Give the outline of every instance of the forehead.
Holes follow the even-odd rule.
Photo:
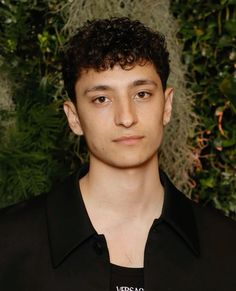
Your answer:
[[[97,71],[94,69],[87,69],[82,71],[80,76],[76,83],[75,88],[76,92],[80,91],[85,90],[92,87],[101,85],[108,86],[114,88],[121,87],[123,88],[128,86],[132,83],[140,84],[143,82],[137,82],[141,80],[151,81],[146,83],[146,84],[154,82],[159,86],[161,86],[160,78],[153,64],[149,62],[144,63],[146,64],[137,64],[131,67],[127,68],[123,68],[119,65],[116,65],[112,68],[102,71]]]

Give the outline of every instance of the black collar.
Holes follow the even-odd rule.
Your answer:
[[[96,232],[90,220],[87,212],[80,192],[78,180],[86,174],[88,170],[88,165],[84,165],[78,172],[68,178],[62,183],[55,186],[50,192],[47,197],[47,214],[48,230],[53,267],[56,267],[65,260],[68,255],[77,247],[87,239],[96,234]],[[160,219],[164,220],[181,236],[183,240],[197,256],[199,252],[197,229],[191,203],[193,203],[176,189],[165,174],[160,170],[160,178],[165,190],[165,195],[162,213]]]
[[[164,198],[164,203],[161,216],[160,218],[167,222],[182,238],[188,246],[189,246],[196,256],[198,256],[200,252],[197,227],[192,206],[194,202],[189,199],[173,185],[167,176],[163,171],[160,171],[160,179],[165,191]]]

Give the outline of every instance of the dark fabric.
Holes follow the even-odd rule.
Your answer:
[[[130,268],[119,266],[112,264],[111,265],[111,286],[110,291],[144,291],[144,269],[142,268]]]
[[[109,291],[110,285],[111,269],[106,241],[104,235],[98,235],[92,225],[85,208],[78,185],[78,179],[87,173],[87,167],[83,167],[78,173],[69,177],[61,185],[56,185],[50,192],[14,206],[9,207],[0,211],[0,290],[37,291],[41,290],[46,291],[52,290],[63,291]],[[201,207],[188,199],[173,186],[165,174],[161,172],[160,177],[165,190],[164,206],[161,217],[155,220],[151,226],[146,244],[144,258],[144,279],[145,291],[217,291],[236,291],[235,269],[236,255],[236,223],[212,210]]]

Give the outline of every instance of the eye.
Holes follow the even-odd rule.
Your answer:
[[[151,93],[146,91],[142,91],[138,92],[135,96],[136,99],[146,99],[151,96]]]
[[[103,96],[100,96],[96,98],[93,100],[94,103],[99,104],[105,103],[109,102],[109,99],[107,97]]]

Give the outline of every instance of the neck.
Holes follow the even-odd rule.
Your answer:
[[[99,161],[91,159],[90,164],[90,168],[88,174],[80,180],[80,184],[81,190],[87,209],[94,209],[101,213],[116,216],[121,216],[125,218],[139,218],[144,218],[145,215],[158,217],[161,212],[163,201],[163,188],[160,182],[157,155],[151,161],[139,167],[125,169],[121,169],[105,165]]]

